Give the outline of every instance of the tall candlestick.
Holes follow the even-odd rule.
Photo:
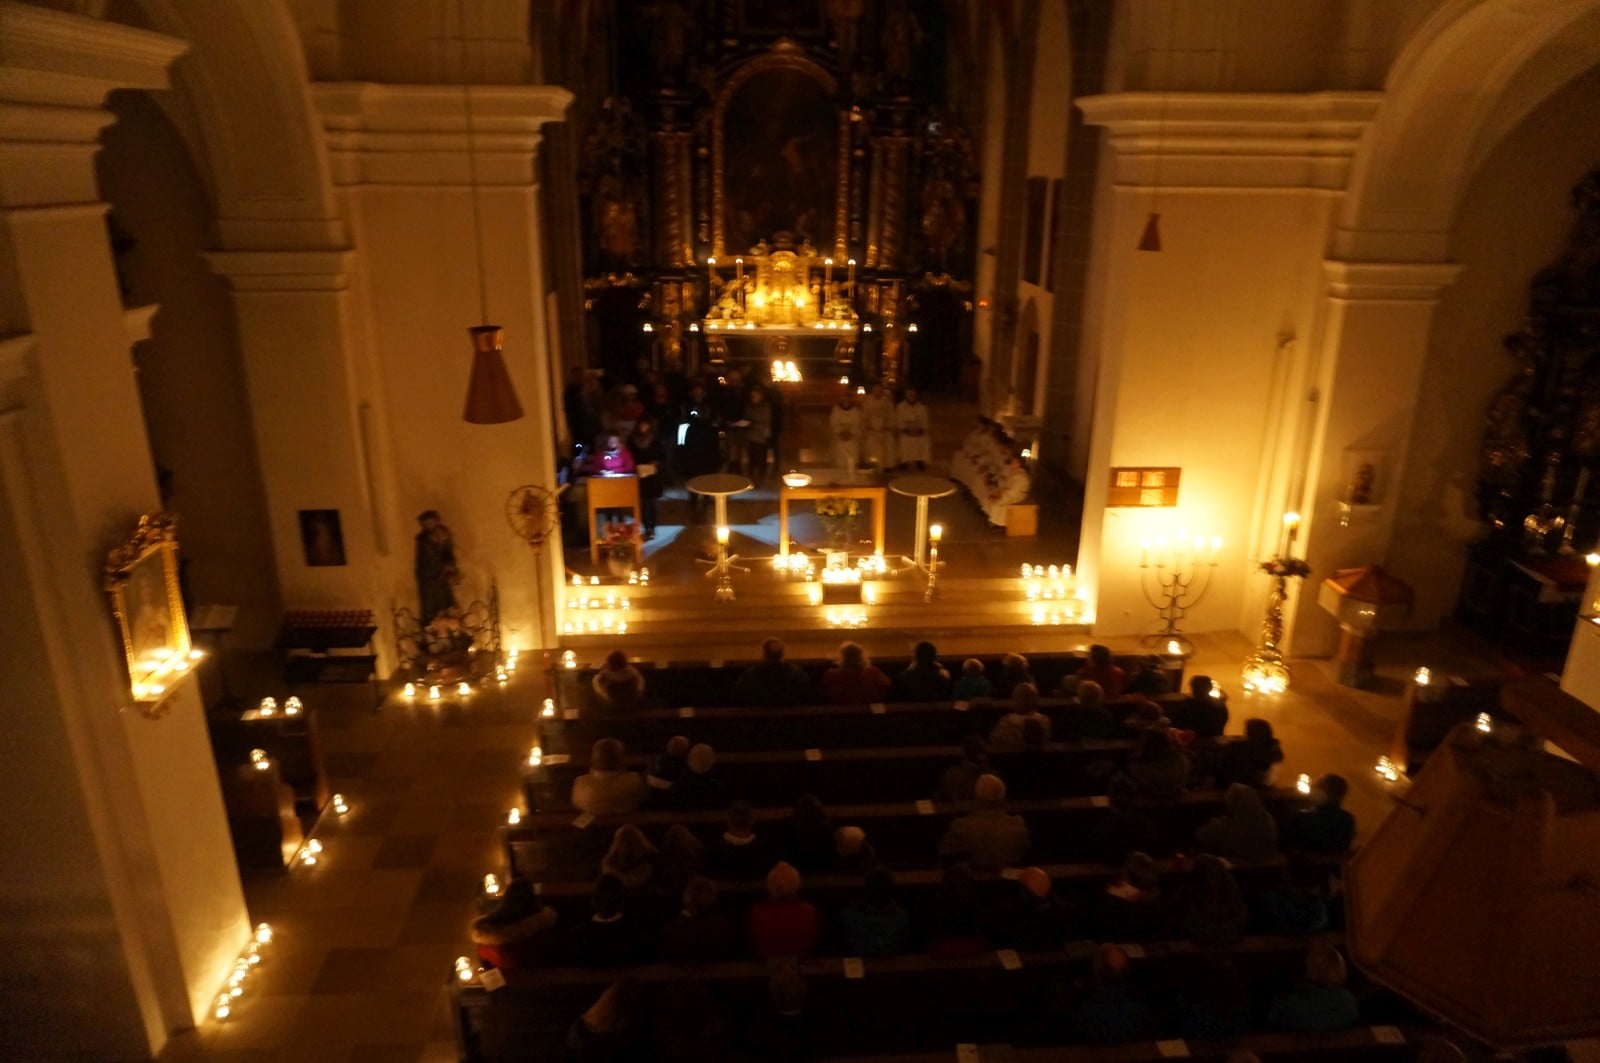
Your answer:
[[[853,303],[854,297],[855,275],[856,260],[852,258],[848,260],[848,272],[847,291],[846,296],[847,300]]]
[[[1300,515],[1294,511],[1283,514],[1283,533],[1278,552],[1280,556],[1287,556],[1294,542],[1300,520]]]
[[[708,297],[714,297],[714,291],[716,279],[715,268],[716,258],[713,256],[707,258],[708,274]]]
[[[745,305],[745,295],[743,281],[743,262],[742,257],[736,257],[736,291],[740,309],[743,310]]]
[[[822,297],[821,309],[826,312],[828,304],[831,300],[831,272],[834,260],[830,257],[825,259],[823,296]]]

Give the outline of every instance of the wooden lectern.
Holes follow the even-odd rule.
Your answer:
[[[600,540],[596,514],[596,510],[620,508],[631,509],[635,526],[640,522],[639,485],[638,476],[630,475],[591,476],[586,480],[587,494],[588,518],[591,535],[591,562],[598,565]]]

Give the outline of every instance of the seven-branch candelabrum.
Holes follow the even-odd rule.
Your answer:
[[[1176,642],[1181,645],[1189,642],[1179,629],[1186,612],[1200,603],[1208,589],[1212,572],[1217,565],[1222,539],[1180,533],[1175,539],[1161,538],[1144,543],[1141,553],[1141,590],[1149,604],[1156,609],[1162,626],[1160,630],[1146,637],[1147,642]]]

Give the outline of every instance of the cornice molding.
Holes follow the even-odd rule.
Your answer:
[[[213,271],[226,279],[235,291],[309,292],[341,291],[348,287],[355,254],[354,250],[316,250],[312,251],[218,251],[205,253],[203,257]]]
[[[1454,283],[1462,268],[1460,264],[1444,262],[1355,262],[1329,259],[1322,262],[1327,295],[1334,300],[1368,302],[1435,302],[1442,290]]]
[[[464,185],[471,181],[466,149],[473,145],[479,184],[530,185],[535,181],[534,161],[545,123],[562,120],[573,95],[563,87],[538,85],[468,85],[472,118],[470,138],[467,121],[467,101],[460,86],[321,83],[311,86],[312,101],[321,117],[336,184]]]
[[[190,47],[187,42],[162,34],[7,0],[0,0],[0,96],[9,100],[57,104],[96,105],[113,88],[163,89],[169,86],[168,67]]]
[[[1076,103],[1088,124],[1103,126],[1113,152],[1110,160],[1116,184],[1170,188],[1287,188],[1342,189],[1347,182],[1355,150],[1378,109],[1382,93],[1349,91],[1299,94],[1121,93],[1080,98]]]

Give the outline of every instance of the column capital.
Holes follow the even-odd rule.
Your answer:
[[[1383,94],[1364,91],[1333,91],[1298,94],[1125,92],[1080,98],[1076,103],[1088,124],[1105,126],[1113,153],[1110,162],[1116,184],[1146,187],[1214,189],[1304,188],[1338,190],[1344,189],[1358,143],[1376,113]]]
[[[0,0],[0,179],[0,209],[92,202],[99,198],[92,164],[102,129],[114,119],[102,106],[107,93],[118,88],[160,89],[169,86],[168,66],[189,47],[185,42],[161,34],[30,5]]]
[[[1323,262],[1325,289],[1329,298],[1349,302],[1402,302],[1431,303],[1437,301],[1440,291],[1454,283],[1462,268],[1459,264],[1446,262],[1360,262],[1328,259]]]
[[[348,287],[355,251],[346,249],[324,250],[260,251],[220,251],[204,253],[203,257],[213,271],[226,279],[233,291],[314,292],[342,291]]]
[[[360,83],[320,83],[312,86],[312,100],[322,120],[336,184],[464,185],[471,182],[468,147],[474,150],[478,184],[525,186],[536,183],[535,158],[545,122],[563,120],[573,94],[558,86],[524,85],[489,85],[455,86]],[[471,129],[467,120],[470,105]]]

